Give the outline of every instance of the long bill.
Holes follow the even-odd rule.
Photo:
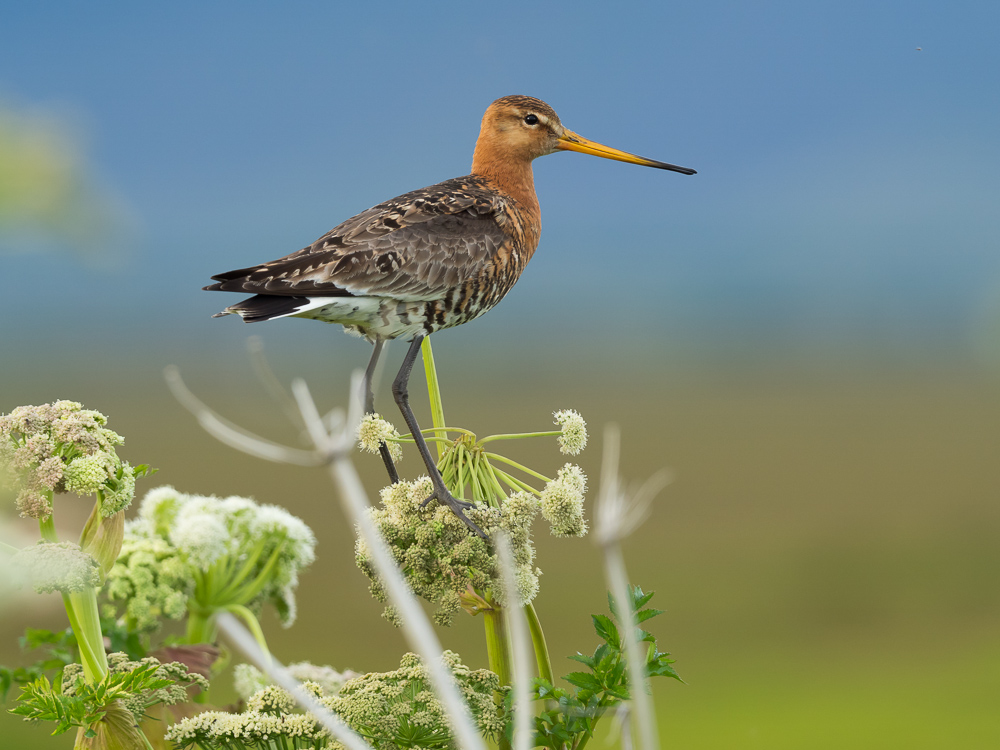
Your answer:
[[[696,170],[654,160],[621,151],[587,139],[569,130],[565,130],[559,138],[555,147],[562,150],[569,150],[634,164],[673,171],[688,175],[696,174]]]

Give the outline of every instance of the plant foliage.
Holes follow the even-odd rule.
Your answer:
[[[535,717],[535,746],[562,750],[566,748],[580,750],[593,735],[595,726],[602,716],[622,702],[630,699],[630,683],[620,628],[623,624],[614,599],[608,594],[609,606],[613,618],[602,614],[592,616],[595,632],[603,641],[590,656],[578,653],[570,658],[586,666],[588,671],[572,671],[563,678],[575,689],[569,690],[557,687],[545,679],[534,680],[534,699],[546,702],[546,708]],[[640,643],[647,643],[646,675],[680,678],[671,665],[674,661],[669,654],[658,650],[655,636],[638,627],[637,632]],[[644,593],[639,586],[630,587],[631,608],[640,624],[662,613],[661,609],[645,608],[654,592]]]

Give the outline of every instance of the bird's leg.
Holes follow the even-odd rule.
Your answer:
[[[364,410],[366,414],[374,413],[374,402],[373,379],[376,366],[384,345],[384,339],[377,338],[374,343],[373,352],[364,375]],[[384,441],[379,444],[379,451],[388,473],[391,485],[399,482],[399,477],[387,445]]]
[[[486,535],[475,523],[465,516],[463,509],[474,507],[474,504],[458,500],[446,488],[409,404],[407,386],[414,362],[420,350],[423,336],[417,336],[411,343],[402,365],[393,383],[392,389],[395,400],[414,439],[428,472],[434,488],[433,493],[424,501],[424,505],[434,499],[447,506],[476,533],[485,539]]]

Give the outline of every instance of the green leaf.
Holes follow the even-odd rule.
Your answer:
[[[5,701],[8,693],[14,681],[13,672],[8,668],[4,667],[0,667],[0,701]]]
[[[152,468],[147,464],[141,464],[136,466],[132,467],[133,474],[136,479],[154,474],[158,472],[158,468]]]
[[[596,662],[594,657],[589,657],[582,654],[578,652],[577,654],[569,656],[568,658],[575,661],[579,662],[593,669]]]
[[[675,662],[668,653],[659,653],[647,663],[647,674],[651,676],[665,676],[673,678],[681,682],[685,682],[670,665]]]
[[[564,679],[571,684],[580,688],[595,691],[599,691],[603,689],[603,685],[593,674],[585,672],[572,672],[564,676]]]
[[[659,615],[663,614],[666,611],[650,608],[642,610],[636,612],[636,621],[640,623]]]
[[[653,596],[655,592],[649,592],[648,594],[644,594],[640,586],[633,587],[631,592],[632,598],[632,607],[633,611],[639,611]]]
[[[621,646],[619,632],[613,621],[605,615],[591,615],[597,635],[607,642],[613,649],[620,650]]]

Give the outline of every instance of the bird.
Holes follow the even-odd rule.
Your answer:
[[[206,290],[254,294],[212,316],[239,315],[247,324],[291,316],[337,324],[368,339],[374,346],[364,377],[365,413],[374,413],[373,372],[386,341],[401,338],[411,343],[392,385],[393,397],[412,435],[434,488],[424,505],[434,500],[448,507],[481,537],[484,532],[463,512],[474,504],[455,498],[444,484],[409,404],[408,381],[423,339],[432,333],[472,321],[498,304],[518,280],[537,248],[540,237],[540,209],[534,186],[532,160],[559,151],[572,151],[693,176],[695,170],[631,154],[587,139],[566,128],[552,107],[535,97],[516,95],[496,99],[485,111],[473,156],[471,173],[395,197],[349,218],[306,247],[276,260],[215,275]],[[392,483],[399,478],[385,443],[379,449]]]

